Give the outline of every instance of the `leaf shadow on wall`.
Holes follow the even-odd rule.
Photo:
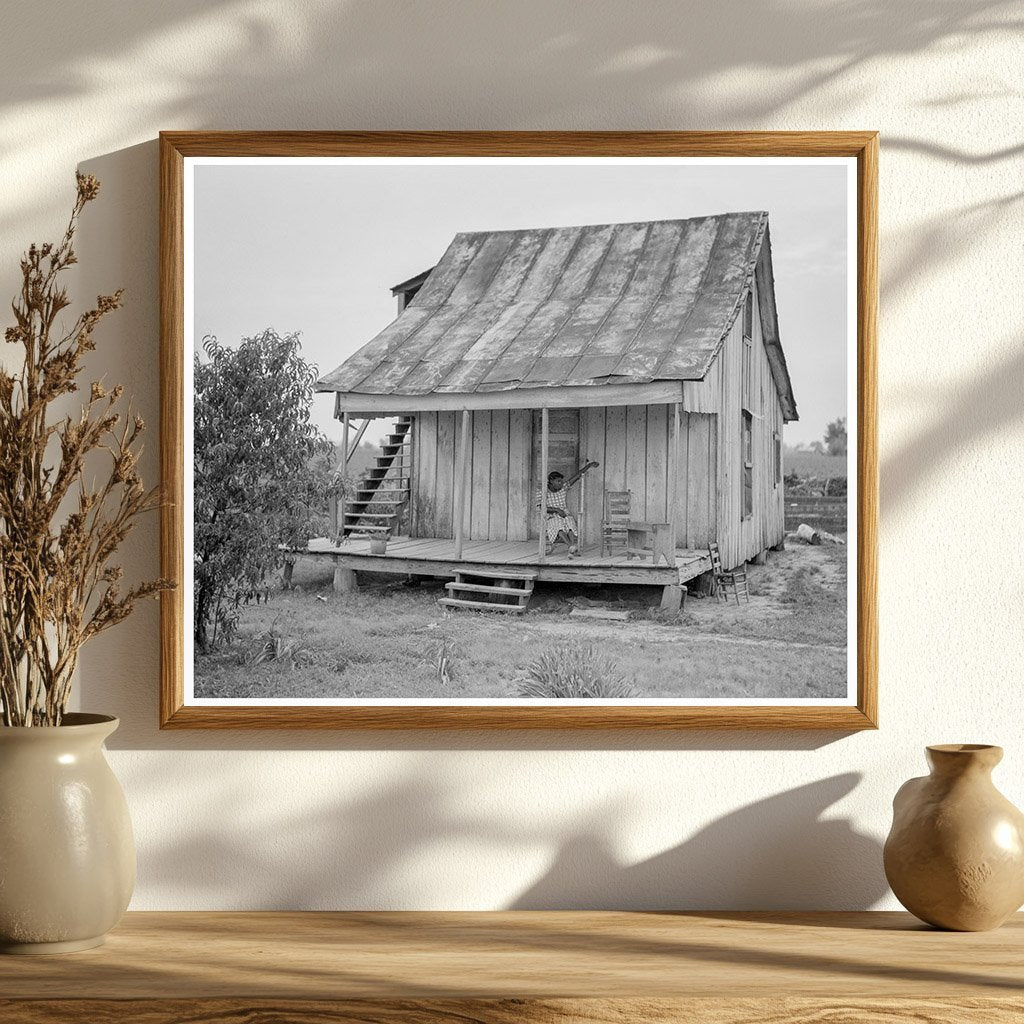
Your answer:
[[[940,471],[966,450],[975,450],[1007,429],[1024,422],[1024,404],[1021,400],[1021,382],[1024,378],[1024,338],[1009,338],[1001,347],[1008,353],[990,368],[953,392],[941,386],[932,386],[919,390],[916,398],[933,412],[925,424],[910,434],[883,460],[881,468],[881,488],[884,505],[897,507],[906,500],[921,495]]]
[[[726,0],[710,8],[696,0],[646,6],[642,17],[620,5],[592,5],[583,19],[574,3],[525,0],[511,8],[465,5],[443,17],[428,5],[249,5],[220,0],[177,0],[172,4],[125,5],[119,0],[96,0],[80,19],[67,12],[60,34],[34,5],[16,5],[5,20],[4,62],[11,70],[4,97],[10,106],[47,99],[66,104],[99,87],[93,66],[102,66],[113,83],[138,48],[156,49],[155,40],[180,61],[165,65],[150,51],[150,77],[178,85],[134,98],[149,114],[158,105],[167,126],[225,125],[225,112],[246,110],[247,128],[353,126],[378,123],[384,76],[405,103],[404,123],[437,122],[455,97],[464,104],[457,114],[480,112],[474,123],[493,121],[494,97],[514,96],[522,127],[557,113],[549,83],[564,81],[569,68],[579,68],[593,112],[607,112],[639,92],[654,102],[667,93],[675,123],[691,123],[707,106],[685,87],[736,68],[762,67],[766,72],[740,101],[747,122],[790,104],[845,71],[878,57],[909,57],[960,36],[1011,32],[1019,28],[1013,0],[935,0],[929,5],[895,5],[877,1],[818,9],[774,0],[754,12],[741,0]]]
[[[511,909],[665,909],[710,906],[723,910],[811,909],[837,906],[838,893],[845,909],[868,909],[888,891],[881,869],[881,846],[875,839],[855,830],[848,818],[822,818],[829,807],[849,794],[863,778],[859,773],[845,773],[790,789],[727,813],[674,848],[635,864],[623,864],[612,852],[605,828],[580,834],[559,848],[548,871],[513,902]]]
[[[81,10],[61,7],[59,33],[37,4],[12,5],[0,41],[0,85],[6,114],[0,154],[18,162],[30,207],[0,204],[0,236],[11,237],[49,205],[28,168],[68,159],[65,134],[50,131],[47,105],[61,118],[90,125],[100,154],[139,136],[137,128],[345,129],[492,127],[525,129],[587,124],[611,129],[833,127],[877,85],[870,73],[880,60],[909,63],[941,48],[1010,35],[1021,28],[1013,0],[933,0],[929,5],[880,2],[819,6],[771,0],[754,10],[741,0],[648,4],[639,18],[631,5],[588,5],[586,18],[566,0],[522,0],[514,5],[465,5],[440,17],[432,5],[295,3],[257,5],[229,0],[180,0],[159,5],[97,0]],[[792,112],[821,93],[821,114]],[[998,89],[963,101],[1000,98]]]
[[[151,838],[140,848],[139,877],[148,905],[159,903],[160,894],[187,892],[195,907],[216,899],[222,907],[289,909],[431,908],[472,909],[482,903],[513,909],[750,910],[837,908],[868,909],[886,893],[879,842],[856,830],[847,817],[826,818],[829,808],[849,795],[861,781],[860,773],[840,774],[787,790],[736,809],[664,852],[630,865],[612,851],[631,828],[632,809],[623,793],[594,801],[588,782],[580,776],[565,779],[564,795],[574,809],[591,799],[591,806],[554,817],[541,813],[525,815],[516,797],[489,807],[479,801],[481,789],[493,789],[495,780],[446,782],[424,764],[327,805],[245,811],[259,785],[251,779],[217,780],[189,801],[189,811],[164,843]],[[140,806],[160,806],[179,797],[174,782],[145,768],[133,781],[131,796]],[[533,873],[537,879],[517,894],[514,886]],[[677,810],[680,833],[688,829],[685,813]],[[302,765],[296,767],[295,786],[304,786]],[[708,795],[695,793],[695,803],[706,804]],[[545,867],[543,857],[538,851],[552,851]],[[697,787],[714,784],[709,775]]]

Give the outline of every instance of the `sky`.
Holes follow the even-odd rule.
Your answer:
[[[457,232],[673,219],[737,211],[768,210],[780,334],[801,418],[785,427],[784,442],[795,445],[822,439],[827,423],[847,412],[847,166],[817,162],[792,165],[729,162],[724,164],[459,162],[362,163],[344,159],[325,164],[240,163],[198,164],[194,171],[194,343],[211,333],[228,346],[271,327],[282,334],[301,331],[303,355],[327,374],[393,320],[398,309],[390,287],[435,265]],[[332,440],[340,440],[341,427],[333,417],[333,395],[319,394],[314,399],[313,418]]]

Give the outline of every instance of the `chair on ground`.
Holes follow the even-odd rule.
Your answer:
[[[611,554],[613,542],[617,541],[624,550],[627,545],[627,533],[631,510],[631,491],[606,491],[604,498],[604,510],[602,522],[602,557],[606,554]]]
[[[711,542],[709,546],[709,552],[712,564],[713,584],[713,591],[716,599],[721,596],[728,602],[728,588],[731,587],[738,606],[741,590],[745,599],[749,603],[749,592],[745,562],[743,567],[727,572],[723,570],[719,547],[716,542]]]

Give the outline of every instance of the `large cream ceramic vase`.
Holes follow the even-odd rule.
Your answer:
[[[894,894],[911,913],[935,927],[961,931],[980,931],[996,928],[1024,904],[1024,816],[995,788],[990,773],[1002,758],[1002,748],[985,745],[940,745],[926,747],[931,775],[907,781],[895,796],[892,828],[884,849],[885,872]]]
[[[125,796],[105,757],[102,743],[119,725],[115,717],[68,713],[59,727],[0,727],[0,951],[12,953],[51,953],[76,951],[99,945],[122,916],[133,892],[136,865],[132,831]]]

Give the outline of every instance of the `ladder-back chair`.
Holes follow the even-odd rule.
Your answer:
[[[745,565],[741,568],[726,572],[723,568],[719,547],[716,542],[711,542],[709,546],[709,552],[712,564],[713,583],[714,595],[717,599],[720,595],[728,603],[728,588],[731,587],[738,606],[741,590],[745,599],[749,603],[749,591]]]
[[[611,554],[613,542],[617,542],[624,550],[627,545],[627,531],[631,516],[631,491],[606,491],[604,498],[604,510],[602,522],[602,555]]]

